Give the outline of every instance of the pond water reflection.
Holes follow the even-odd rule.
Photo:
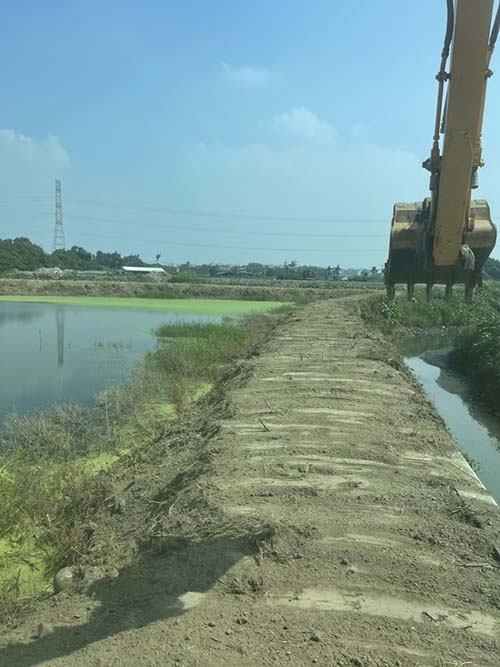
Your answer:
[[[96,394],[109,386],[123,381],[132,367],[148,352],[156,348],[156,341],[151,331],[161,324],[180,321],[219,321],[221,318],[191,314],[177,314],[164,311],[94,308],[45,303],[24,303],[0,302],[0,418],[13,408],[20,414],[35,408],[49,406],[56,402],[76,402],[87,405],[92,403]]]

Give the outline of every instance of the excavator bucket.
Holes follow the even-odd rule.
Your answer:
[[[465,284],[466,300],[470,302],[475,286],[481,283],[483,266],[495,245],[497,233],[496,228],[491,219],[489,206],[485,200],[475,200],[471,202],[469,222],[464,235],[459,258],[455,264],[450,266],[435,266],[433,258],[434,236],[429,226],[431,200],[426,200],[422,203],[397,203],[394,207],[391,229],[389,255],[385,268],[385,280],[388,298],[394,298],[396,284],[403,283],[407,285],[408,297],[412,299],[414,284],[425,284],[427,288],[427,297],[430,301],[433,284],[445,285],[447,298],[451,297],[452,285],[457,284]]]

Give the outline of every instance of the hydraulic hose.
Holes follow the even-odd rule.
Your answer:
[[[454,4],[453,0],[447,0],[447,24],[444,44],[443,53],[446,52],[446,58],[448,55],[451,42],[453,34],[454,24]]]
[[[441,56],[440,68],[436,78],[439,82],[437,106],[433,142],[432,156],[437,158],[439,149],[439,141],[442,113],[444,86],[446,78],[446,63],[448,59],[454,28],[454,0],[447,0],[447,23],[444,44]]]
[[[493,23],[489,44],[490,57],[494,49],[500,28],[500,4],[499,4],[495,18]]]

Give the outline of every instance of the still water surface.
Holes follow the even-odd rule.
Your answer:
[[[437,339],[418,342],[405,359],[406,363],[412,370],[444,420],[454,440],[460,449],[468,454],[478,465],[477,473],[483,483],[500,505],[500,419],[482,407],[474,400],[470,385],[463,376],[446,367],[446,355],[450,348],[442,347],[447,344],[445,339]],[[430,353],[429,348],[437,346],[441,348]],[[421,355],[422,349],[428,349]]]
[[[13,409],[20,413],[62,402],[77,402],[89,406],[100,391],[125,379],[131,368],[149,351],[155,349],[157,343],[151,331],[162,324],[181,321],[220,321],[218,317],[171,313],[164,311],[94,308],[42,303],[0,303],[0,418]]]

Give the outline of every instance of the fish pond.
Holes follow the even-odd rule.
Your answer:
[[[35,408],[49,407],[55,403],[78,403],[90,406],[98,393],[125,380],[133,367],[149,352],[156,348],[157,342],[153,332],[160,325],[170,323],[219,321],[224,317],[232,317],[271,309],[283,304],[268,302],[191,299],[176,300],[69,297],[0,297],[0,419],[12,410],[24,414]]]

